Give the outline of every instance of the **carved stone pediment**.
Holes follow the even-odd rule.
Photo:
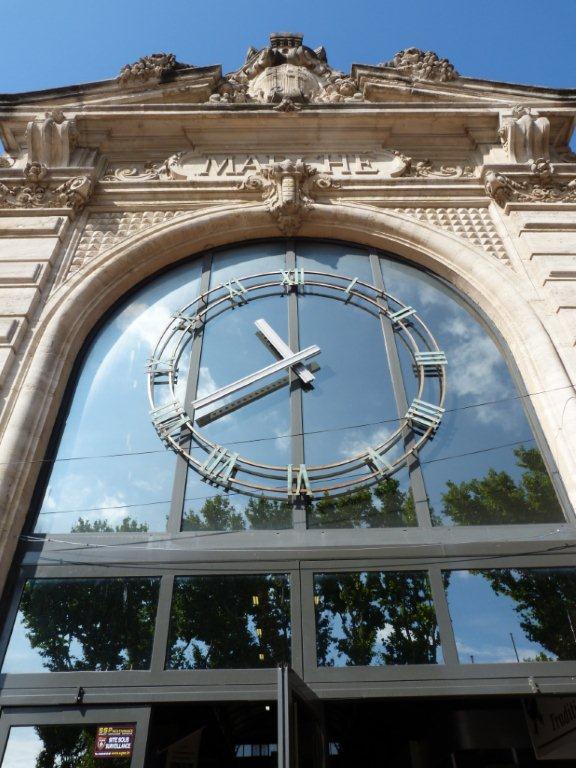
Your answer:
[[[250,48],[243,68],[223,79],[209,101],[236,103],[249,102],[277,104],[285,103],[304,104],[315,102],[335,103],[361,100],[362,96],[354,80],[328,65],[325,50],[321,47],[314,50],[303,45],[303,35],[290,33],[275,33],[270,36],[270,45],[260,50]]]

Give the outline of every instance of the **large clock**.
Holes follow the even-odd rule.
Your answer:
[[[439,429],[444,411],[447,359],[414,306],[409,306],[380,288],[356,276],[296,268],[251,274],[239,274],[212,288],[178,311],[163,330],[148,365],[148,388],[153,426],[165,445],[175,451],[207,482],[224,489],[288,500],[334,496],[376,483],[398,472],[412,461]],[[322,346],[314,341],[314,327],[312,319],[312,343],[295,348],[265,312],[271,299],[281,301],[293,294],[337,302],[341,310],[350,312],[350,323],[354,323],[354,311],[364,310],[379,324],[387,327],[408,356],[410,363],[407,375],[412,377],[411,398],[385,433],[346,456],[336,455],[319,465],[304,461],[282,464],[266,463],[244,454],[242,446],[222,444],[210,436],[207,426],[232,414],[241,419],[244,408],[282,388],[299,388],[303,402],[321,384],[323,375],[341,376],[340,386],[347,387],[343,370],[326,372],[322,365]],[[186,374],[195,340],[204,335],[211,322],[230,322],[250,306],[252,316],[260,301],[264,310],[252,323],[252,332],[266,348],[269,362],[204,394],[189,388],[186,398],[177,384]],[[383,343],[369,352],[374,355],[387,355]],[[362,392],[349,392],[350,399],[362,397]],[[435,387],[430,389],[429,380],[434,379]],[[309,315],[314,318],[313,305]]]

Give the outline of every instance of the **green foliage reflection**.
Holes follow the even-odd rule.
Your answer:
[[[48,671],[113,670],[144,669],[149,667],[159,584],[158,578],[110,578],[106,579],[31,579],[26,582],[20,604],[20,615],[31,648],[37,651]],[[9,671],[27,672],[20,662],[20,668]],[[10,660],[11,641],[7,656]],[[15,654],[23,649],[14,648]]]
[[[167,667],[173,669],[245,668],[269,667],[290,660],[290,593],[288,576],[284,574],[236,575],[179,577],[175,581],[172,609]]]
[[[423,572],[390,572],[364,572],[329,574],[317,574],[315,578],[315,593],[317,640],[317,662],[319,666],[406,664],[436,663],[440,640],[427,575]]]
[[[35,768],[95,768],[102,765],[102,761],[93,756],[95,736],[95,727],[46,725],[48,726],[35,726],[36,735],[42,740],[43,747],[36,759]],[[130,758],[106,758],[105,762],[106,768],[129,768]]]

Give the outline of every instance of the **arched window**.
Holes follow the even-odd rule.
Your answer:
[[[231,248],[179,265],[136,290],[111,313],[88,345],[35,524],[36,533],[282,529],[304,524],[311,528],[378,528],[551,523],[565,520],[531,426],[530,398],[518,388],[487,319],[480,317],[456,291],[423,271],[383,254],[334,243],[273,241]],[[282,364],[283,357],[312,349],[295,367]],[[249,385],[229,391],[228,386],[248,377]],[[278,363],[271,376],[261,373]]]

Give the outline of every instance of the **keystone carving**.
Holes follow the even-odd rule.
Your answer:
[[[75,120],[66,118],[61,110],[56,109],[28,123],[26,133],[28,152],[28,159],[30,163],[40,163],[49,168],[54,167],[67,167],[71,165],[71,154],[77,144],[78,136]]]
[[[49,179],[46,166],[38,162],[32,162],[27,164],[24,170],[24,183],[20,185],[10,186],[0,182],[0,208],[71,208],[75,213],[82,209],[90,197],[92,190],[92,181],[86,176],[73,177],[58,185]]]
[[[502,173],[490,171],[485,176],[485,191],[499,206],[504,207],[507,202],[576,202],[576,179],[566,183],[559,181],[555,176],[554,169],[546,158],[541,158],[535,161],[530,161],[530,167],[531,177],[526,181],[518,181]]]
[[[258,173],[251,175],[240,185],[240,189],[258,190],[262,192],[262,198],[281,232],[286,235],[291,235],[297,232],[301,226],[304,218],[313,205],[314,199],[314,189],[326,189],[337,186],[330,177],[300,160],[295,161],[288,159],[281,162],[272,163],[261,168]]]
[[[239,103],[249,102],[279,104],[285,103],[298,104],[317,102],[336,103],[363,100],[355,80],[332,68],[327,61],[326,53],[323,47],[312,49],[302,44],[303,38],[302,34],[276,33],[270,36],[270,45],[260,50],[250,47],[245,63],[242,68],[224,78],[210,98],[210,102]]]
[[[445,58],[440,59],[437,54],[431,51],[425,52],[412,46],[397,53],[393,59],[379,66],[396,69],[398,73],[417,81],[426,81],[445,82],[457,79],[459,75],[452,64]]]
[[[121,86],[131,85],[144,83],[150,81],[156,81],[161,79],[175,70],[189,65],[180,64],[173,53],[156,53],[140,58],[137,62],[125,65],[121,70],[118,77],[118,81]]]
[[[500,118],[501,122],[499,133],[502,142],[510,162],[523,163],[530,162],[533,157],[549,159],[549,143],[550,123],[548,118],[540,116],[539,113],[521,105],[517,105],[508,113],[502,113]]]

